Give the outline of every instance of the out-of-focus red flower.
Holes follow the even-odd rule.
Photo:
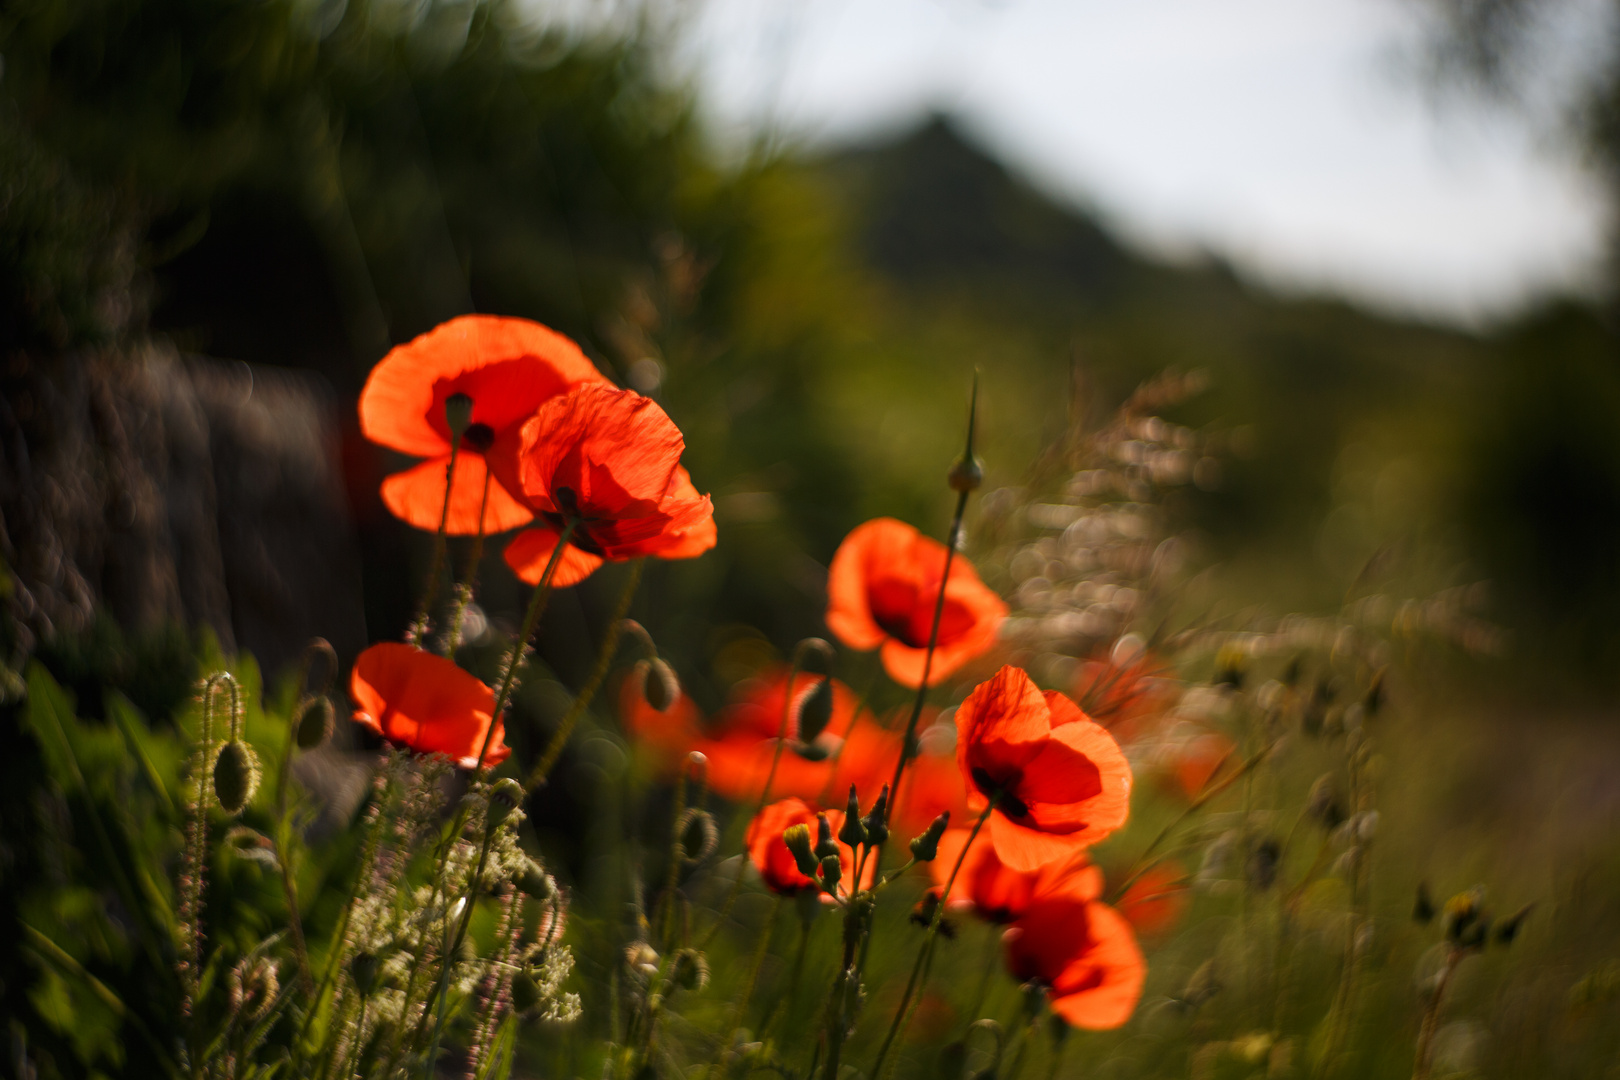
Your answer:
[[[893,768],[899,753],[899,737],[881,729],[866,711],[857,716],[858,698],[848,687],[834,679],[832,716],[825,730],[808,746],[798,741],[797,710],[824,676],[801,672],[793,679],[793,704],[789,711],[788,742],[782,748],[769,794],[817,800],[847,792],[850,783],[856,784],[864,805],[873,799]],[[710,785],[717,793],[738,801],[760,797],[777,751],[787,687],[788,668],[779,668],[739,685],[737,700],[721,712],[717,728],[694,746],[708,757]]]
[[[683,692],[667,711],[660,712],[647,702],[640,681],[632,677],[625,679],[621,686],[619,698],[620,715],[626,731],[641,745],[647,746],[666,767],[676,765],[701,739],[702,712],[695,702]]]
[[[459,393],[471,399],[471,418],[459,451],[446,530],[453,535],[470,535],[481,531],[495,534],[527,523],[533,514],[498,482],[491,482],[485,506],[486,452],[509,441],[543,402],[582,382],[603,382],[603,377],[572,341],[541,325],[522,319],[480,315],[458,317],[390,351],[372,370],[358,400],[361,430],[370,441],[427,461],[383,480],[382,499],[393,514],[419,529],[437,531],[443,510],[451,441],[445,401]]]
[[[882,662],[890,677],[900,684],[916,688],[922,681],[924,664],[947,555],[946,547],[896,519],[878,518],[858,526],[846,537],[833,558],[829,571],[827,626],[844,643],[855,650],[881,649]],[[933,685],[990,648],[1008,611],[1004,602],[980,580],[971,564],[961,556],[953,559],[928,682]]]
[[[1114,737],[1087,717],[1072,701],[1054,690],[1043,694],[1021,669],[1008,666],[974,690],[956,711],[959,768],[970,793],[970,806],[982,812],[987,797],[998,796],[987,827],[1002,862],[1028,872],[1052,861],[1069,859],[1078,847],[1094,844],[1124,824],[1128,815],[1132,772]]]
[[[1021,917],[1038,897],[1048,894],[1070,895],[1081,900],[1094,900],[1101,896],[1104,877],[1081,850],[1066,862],[1051,862],[1033,871],[1019,871],[1006,865],[982,833],[962,855],[972,831],[966,827],[947,830],[940,840],[937,857],[929,866],[934,882],[942,889],[949,880],[959,858],[964,860],[951,891],[949,907],[971,909],[977,916],[993,923],[1010,923]]]
[[[1139,735],[1143,727],[1173,708],[1181,689],[1169,670],[1148,652],[1138,650],[1116,659],[1090,660],[1081,664],[1076,678],[1074,698],[1084,712],[1102,726],[1108,728],[1121,742],[1127,742]]]
[[[350,693],[356,707],[352,719],[397,744],[425,754],[443,754],[453,759],[464,769],[479,766],[478,756],[492,721],[494,694],[488,686],[447,659],[401,643],[381,643],[364,650],[356,660],[351,674]],[[503,725],[497,723],[482,763],[496,766],[511,753],[504,743]]]
[[[745,835],[745,844],[751,860],[768,887],[774,892],[790,895],[815,885],[812,879],[799,872],[794,858],[783,839],[783,833],[793,825],[804,824],[809,828],[811,843],[816,843],[818,831],[817,810],[799,798],[786,798],[767,805],[753,819]],[[838,841],[840,863],[843,874],[839,888],[841,896],[851,891],[855,863],[854,850]],[[843,811],[827,810],[819,812],[826,816],[835,839],[844,822]],[[875,879],[876,859],[868,858],[862,873],[862,888],[869,887]],[[823,899],[830,904],[833,899],[824,894]]]
[[[968,793],[953,755],[932,752],[925,746],[908,765],[902,780],[900,795],[890,814],[891,829],[903,838],[908,838],[923,831],[942,812],[950,812],[952,822],[971,821],[968,803]],[[885,773],[875,778],[880,785],[892,777],[894,760],[891,756]],[[896,738],[892,749],[897,753],[899,744]]]
[[[1236,751],[1232,742],[1223,735],[1212,732],[1197,736],[1180,745],[1174,752],[1174,773],[1183,792],[1189,799],[1198,796]]]
[[[1147,968],[1128,922],[1115,910],[1099,902],[1059,893],[1037,897],[1002,937],[1009,972],[1021,982],[1037,980],[1047,987],[1052,1011],[1072,1026],[1095,1030],[1116,1028],[1127,1022],[1140,998]]]
[[[1171,930],[1184,916],[1188,903],[1188,891],[1185,868],[1172,860],[1147,869],[1125,891],[1119,899],[1118,910],[1141,935],[1158,936]]]
[[[505,561],[524,582],[538,583],[568,520],[578,522],[551,580],[558,587],[580,582],[604,562],[651,556],[669,559],[694,557],[715,546],[716,535],[710,498],[697,492],[679,461],[685,443],[679,430],[655,402],[629,390],[619,390],[606,383],[584,383],[541,404],[511,443],[498,445],[490,459],[496,476],[536,518],[537,527],[518,534],[505,549]]]

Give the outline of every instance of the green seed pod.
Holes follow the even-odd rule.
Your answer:
[[[458,392],[449,396],[445,402],[446,422],[453,436],[460,436],[465,432],[471,423],[474,401],[468,394]]]
[[[330,699],[324,695],[308,700],[304,705],[297,719],[295,730],[296,745],[303,750],[311,750],[323,744],[331,737],[334,727],[334,711]]]
[[[545,902],[549,901],[555,896],[556,888],[555,883],[539,864],[532,859],[525,859],[523,868],[512,882],[525,894],[538,901]]]
[[[920,862],[928,862],[936,858],[938,843],[948,825],[950,812],[946,811],[934,819],[923,833],[910,842],[910,848],[915,859]]]
[[[639,661],[635,666],[635,673],[640,682],[644,698],[650,706],[660,713],[666,712],[675,705],[682,693],[677,676],[669,664],[660,658]]]
[[[349,962],[349,974],[361,996],[369,995],[374,985],[380,966],[380,961],[375,955],[365,952],[356,952]]]
[[[794,857],[797,868],[801,874],[813,878],[816,873],[818,861],[811,848],[809,829],[806,824],[799,824],[790,827],[784,832],[783,837],[785,843]]]
[[[834,705],[834,696],[831,676],[821,678],[802,700],[798,712],[798,740],[806,744],[813,743],[826,728],[831,719]]]
[[[509,777],[500,780],[491,788],[486,811],[486,829],[493,830],[501,826],[522,803],[526,794],[524,789],[518,781]]]
[[[845,817],[838,834],[838,839],[851,847],[867,842],[867,835],[861,818],[856,786],[851,784]]]
[[[231,740],[222,747],[216,759],[213,774],[214,793],[222,808],[230,815],[238,814],[251,802],[260,781],[260,770],[257,758],[250,746],[242,740]]]

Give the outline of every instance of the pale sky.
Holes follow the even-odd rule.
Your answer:
[[[1208,248],[1262,281],[1290,290],[1339,292],[1388,310],[1469,323],[1509,312],[1530,296],[1589,285],[1600,251],[1604,219],[1595,188],[1547,131],[1511,112],[1459,103],[1439,107],[1410,68],[1423,32],[1409,0],[701,0],[681,54],[720,142],[734,148],[765,129],[812,148],[901,130],[935,110],[956,115],[973,136],[1054,196],[1098,211],[1125,240],[1175,257]],[[1570,19],[1553,30],[1548,73],[1570,73],[1599,39],[1591,0],[1569,0]]]

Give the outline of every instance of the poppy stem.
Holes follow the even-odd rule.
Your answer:
[[[447,548],[447,532],[454,478],[462,435],[453,432],[451,440],[451,454],[446,470],[446,487],[439,525],[436,532],[428,576],[424,583],[422,596],[416,613],[406,631],[405,640],[407,644],[416,644],[426,636],[430,612],[438,594],[438,580],[443,569]]]
[[[990,798],[988,804],[977,820],[955,863],[927,928],[925,940],[911,971],[900,1005],[881,1046],[873,1066],[868,1075],[875,1078],[882,1077],[882,1067],[895,1038],[909,1018],[912,997],[917,988],[920,976],[929,957],[952,889],[970,849],[998,802],[1000,795],[999,791]]]
[[[960,488],[946,546],[946,556],[937,597],[921,676],[901,746],[900,754],[890,786],[895,808],[901,805],[901,784],[906,766],[916,752],[916,731],[926,700],[933,660],[936,653],[952,566],[960,542],[965,511],[972,486],[964,485]],[[975,371],[971,396],[965,449],[962,461],[972,464],[975,460],[973,447],[976,416],[978,377]]]
[[[626,616],[642,576],[644,560],[638,559],[632,562],[626,582],[610,619],[595,666],[559,724],[540,760],[526,778],[525,788],[532,790],[544,782],[559,758],[571,732],[600,689],[617,649]]]
[[[444,640],[444,655],[453,659],[462,637],[462,623],[466,609],[474,596],[476,576],[482,558],[485,535],[485,523],[491,480],[491,472],[486,467],[481,500],[477,532],[472,543],[463,572],[455,590],[454,605],[446,622]]]

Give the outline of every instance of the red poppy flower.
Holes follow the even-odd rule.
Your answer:
[[[947,554],[946,547],[896,519],[878,518],[858,526],[843,540],[829,568],[827,626],[841,641],[855,650],[880,648],[884,668],[895,681],[914,688],[920,684]],[[971,564],[964,557],[953,558],[928,682],[933,685],[990,648],[1008,611],[1004,602],[980,581]]]
[[[1209,732],[1192,738],[1176,746],[1172,751],[1175,777],[1185,795],[1190,799],[1198,796],[1234,754],[1236,749],[1229,739],[1217,732]]]
[[[1128,1020],[1141,996],[1147,968],[1128,922],[1116,911],[1102,903],[1064,894],[1050,894],[1037,898],[1002,937],[1009,972],[1021,982],[1036,980],[1047,986],[1052,1011],[1072,1026],[1094,1030],[1117,1028]]]
[[[856,784],[864,802],[869,802],[892,772],[900,751],[898,737],[880,728],[866,711],[857,715],[858,698],[846,685],[834,679],[832,717],[823,732],[809,745],[797,741],[796,713],[823,676],[800,672],[793,682],[794,705],[789,715],[788,743],[777,758],[777,748],[786,690],[787,668],[778,668],[764,676],[738,685],[738,699],[721,713],[717,730],[694,746],[708,757],[710,784],[717,793],[735,800],[758,799],[776,758],[776,770],[770,794],[820,801],[847,792],[850,783]]]
[[[1167,932],[1180,921],[1189,902],[1185,868],[1172,860],[1146,869],[1125,891],[1118,901],[1118,910],[1141,935],[1154,936]]]
[[[745,835],[745,843],[750,859],[770,889],[781,894],[792,894],[814,886],[812,879],[799,872],[795,859],[783,839],[783,833],[793,825],[804,824],[810,828],[812,845],[816,842],[818,828],[817,811],[801,799],[787,798],[767,805],[753,819]],[[839,841],[840,861],[843,873],[839,888],[842,895],[848,892],[855,863],[853,849]],[[845,814],[837,810],[824,811],[835,838],[843,824]],[[869,857],[862,873],[862,888],[869,887],[875,878],[876,859]],[[824,895],[823,899],[830,903],[832,899]]]
[[[425,754],[443,754],[453,759],[463,768],[476,768],[494,710],[494,694],[488,686],[447,659],[401,643],[381,643],[365,649],[356,660],[351,674],[350,693],[356,705],[353,719],[394,743]],[[504,743],[504,728],[498,722],[482,762],[494,766],[505,760],[511,751]]]
[[[977,687],[956,711],[958,766],[970,792],[970,805],[982,809],[988,796],[999,796],[987,826],[1000,859],[1015,869],[1033,871],[1046,862],[1071,858],[1076,848],[1096,843],[1124,824],[1128,814],[1132,770],[1111,734],[1087,717],[1072,701],[1056,691],[1041,692],[1022,670],[1008,666]]]
[[[372,370],[358,400],[362,432],[375,443],[428,460],[384,480],[380,494],[391,512],[417,528],[437,531],[444,505],[446,473],[451,451],[451,434],[446,415],[446,400],[459,393],[472,400],[470,425],[462,437],[446,529],[453,535],[470,535],[482,531],[493,534],[528,523],[533,514],[497,482],[488,484],[488,506],[484,506],[487,450],[511,438],[542,402],[581,382],[602,382],[604,378],[572,341],[541,325],[522,319],[482,315],[457,317],[389,352]]]
[[[543,402],[508,446],[498,446],[490,458],[497,477],[538,518],[539,527],[520,533],[506,548],[505,560],[519,577],[532,584],[539,581],[569,518],[578,522],[551,580],[555,586],[580,582],[605,561],[621,561],[650,555],[668,559],[696,557],[714,546],[716,538],[710,498],[697,492],[679,461],[685,443],[679,430],[652,399],[602,383],[588,383]]]
[[[1083,900],[1094,900],[1102,896],[1103,873],[1079,850],[1067,862],[1051,862],[1033,871],[1021,871],[1008,866],[1000,859],[994,846],[981,834],[968,849],[948,900],[951,907],[969,908],[980,917],[992,923],[1010,923],[1024,915],[1036,898],[1048,894],[1068,895]],[[971,834],[971,828],[948,829],[940,840],[936,859],[928,866],[935,882],[941,889],[946,885]]]

